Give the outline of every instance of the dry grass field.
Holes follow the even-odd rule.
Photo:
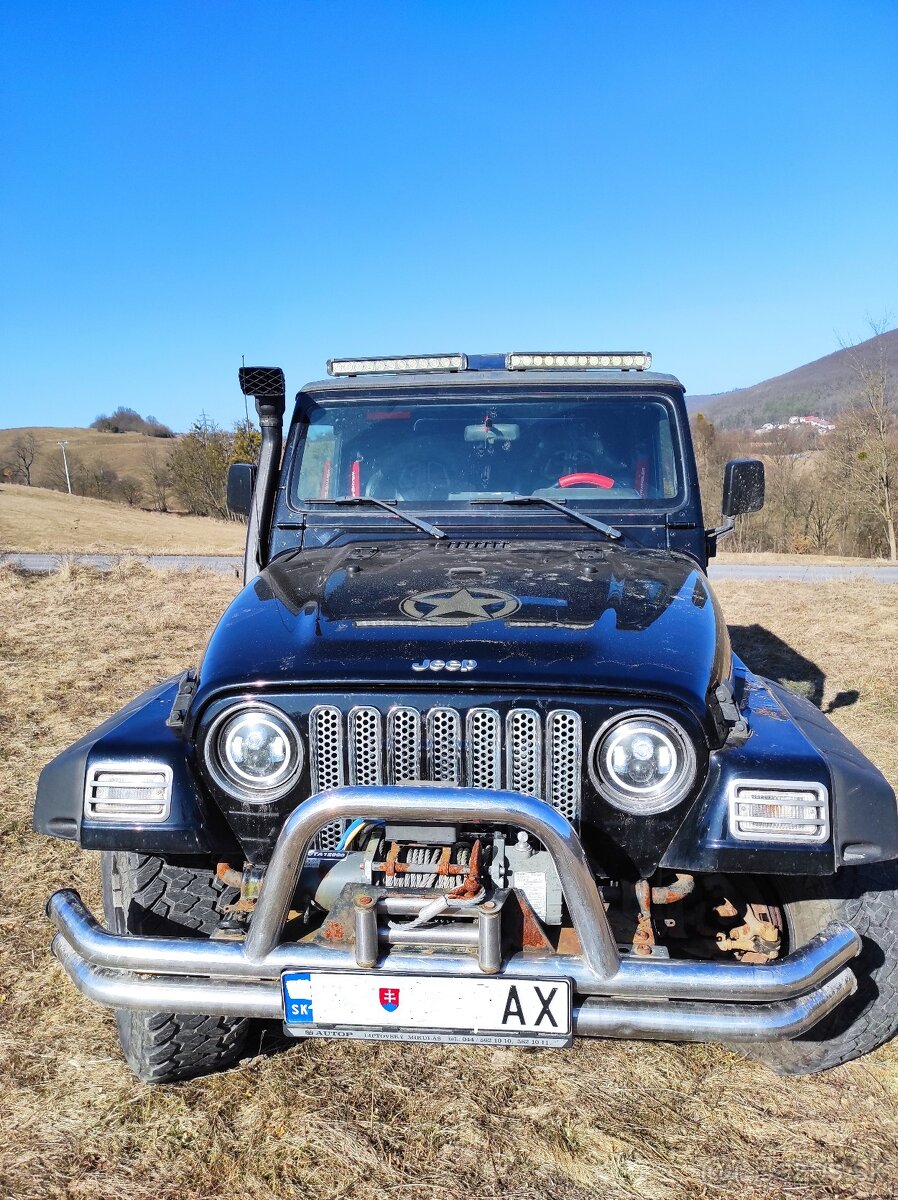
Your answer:
[[[52,577],[24,577],[0,570],[1,711],[0,944],[0,1196],[28,1200],[275,1200],[383,1200],[400,1197],[428,1200],[552,1200],[885,1197],[898,1192],[898,1045],[820,1077],[781,1080],[723,1047],[581,1041],[569,1052],[316,1042],[250,1058],[230,1074],[152,1090],[136,1082],[119,1058],[111,1014],[82,1000],[50,957],[42,902],[51,889],[72,884],[94,905],[99,899],[95,857],[31,833],[30,808],[40,765],[142,688],[194,661],[212,624],[233,594],[235,582],[208,574],[163,574],[132,566],[103,577],[71,567]],[[897,781],[898,589],[848,581],[823,585],[727,584],[718,588],[738,644],[755,662],[824,703],[858,694],[833,717]]]
[[[166,553],[242,555],[245,535],[244,524],[171,513],[150,512],[116,503],[65,494],[47,489],[17,485],[1,485],[0,490],[0,552],[13,550],[65,554],[94,552],[105,553]]]
[[[33,483],[41,483],[50,465],[61,465],[61,451],[57,443],[66,439],[70,461],[78,460],[88,467],[102,461],[122,476],[134,476],[147,483],[149,476],[147,458],[155,452],[161,459],[166,456],[172,443],[167,439],[157,439],[138,433],[110,433],[84,428],[38,427],[0,429],[0,463],[4,463],[10,456],[10,449],[18,437],[32,435],[37,447],[32,476]]]

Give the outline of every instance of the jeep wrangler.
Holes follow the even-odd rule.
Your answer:
[[[83,994],[114,1009],[124,1055],[142,1080],[164,1082],[202,1074],[238,1061],[255,1022],[274,1022],[291,1036],[566,1047],[574,1036],[730,1042],[785,1074],[820,1071],[870,1051],[892,1036],[898,1022],[898,808],[889,783],[809,701],[757,675],[735,655],[706,568],[726,525],[705,529],[682,383],[651,371],[648,354],[516,354],[331,360],[328,378],[300,390],[283,449],[284,375],[278,368],[241,369],[241,389],[255,399],[262,435],[258,464],[231,467],[228,504],[248,519],[243,587],[218,624],[199,663],[142,695],[44,767],[37,790],[35,829],[101,853],[104,922],[69,888],[49,898],[54,954]],[[726,466],[722,509],[727,519],[763,505],[764,464],[740,459]]]

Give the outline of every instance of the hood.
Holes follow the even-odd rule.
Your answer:
[[[417,685],[477,688],[597,689],[664,697],[685,704],[700,717],[706,712],[708,692],[730,673],[730,647],[725,625],[704,573],[686,556],[659,551],[549,541],[473,542],[404,540],[289,552],[278,557],[236,597],[214,632],[201,665],[198,704],[222,691],[264,687],[340,688],[386,683],[398,690]]]

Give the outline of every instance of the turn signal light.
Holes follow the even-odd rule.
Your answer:
[[[813,783],[771,783],[767,781],[739,781],[731,786],[729,802],[729,823],[731,835],[738,840],[819,843],[829,838],[829,814],[828,793],[824,785]]]
[[[85,818],[100,821],[121,821],[137,824],[166,821],[170,812],[173,778],[172,769],[166,764],[118,762],[93,765],[89,770],[86,782],[84,812]]]

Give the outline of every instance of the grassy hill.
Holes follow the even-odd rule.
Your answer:
[[[146,483],[148,479],[148,456],[154,453],[164,459],[173,443],[169,440],[150,437],[140,433],[102,433],[92,429],[48,427],[35,427],[0,429],[0,469],[9,460],[12,444],[21,436],[33,435],[38,447],[32,473],[32,482],[42,484],[57,480],[62,466],[62,456],[57,441],[68,440],[67,453],[71,462],[79,461],[88,467],[103,462],[121,477],[133,476]]]
[[[66,494],[36,487],[3,484],[0,488],[0,551],[28,551],[52,553],[101,552],[224,554],[242,555],[246,528],[241,523],[170,513],[147,512],[115,503]]]
[[[793,415],[815,415],[830,417],[854,403],[857,392],[857,379],[850,360],[850,354],[869,354],[871,358],[883,351],[893,373],[898,377],[898,328],[861,343],[851,351],[841,350],[781,375],[746,388],[714,395],[688,397],[690,412],[701,412],[722,428],[756,428],[768,421],[782,421]]]

